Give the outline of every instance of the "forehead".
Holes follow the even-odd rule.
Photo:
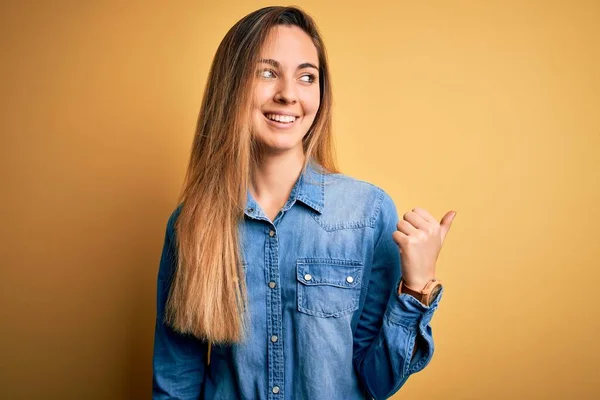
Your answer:
[[[318,65],[318,52],[311,39],[303,30],[295,26],[289,26],[279,25],[272,28],[261,50],[261,58],[270,58],[280,62],[284,66],[288,65],[293,68],[298,64],[308,62]]]

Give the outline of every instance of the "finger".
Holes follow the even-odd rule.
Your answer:
[[[407,242],[408,238],[408,236],[402,232],[397,230],[398,231],[393,232],[392,237],[394,241],[398,246],[401,252],[401,248],[400,245],[401,245]]]
[[[442,243],[443,243],[448,232],[457,213],[455,211],[451,211],[447,213],[446,213],[440,222],[441,238]]]
[[[401,232],[407,235],[415,235],[417,231],[417,227],[416,229],[412,224],[405,220],[400,220],[397,225],[397,229]]]
[[[409,212],[408,212],[403,215],[403,219],[407,221],[412,224],[415,228],[420,229],[426,230],[428,228],[429,224],[422,216],[415,212],[411,211]]]
[[[428,211],[424,209],[419,207],[415,207],[412,211],[418,214],[426,221],[430,222],[434,222],[434,220],[437,224],[437,219],[431,215]]]

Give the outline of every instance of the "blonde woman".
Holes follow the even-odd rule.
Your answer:
[[[430,321],[444,290],[435,277],[435,261],[456,212],[448,212],[440,224],[425,210],[416,207],[399,220],[393,200],[380,188],[340,173],[335,164],[331,128],[332,89],[325,48],[312,18],[296,7],[265,7],[244,17],[231,28],[216,51],[202,102],[185,181],[177,207],[168,220],[158,277],[157,310],[153,365],[153,399],[384,399],[397,392],[410,375],[422,370],[430,361],[434,350]]]

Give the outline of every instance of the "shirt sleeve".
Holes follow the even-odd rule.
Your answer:
[[[398,216],[394,202],[387,193],[381,191],[380,209],[376,218],[373,260],[368,280],[368,287],[364,305],[354,335],[353,362],[358,375],[365,388],[374,399],[386,399],[399,390],[411,374],[421,371],[431,360],[434,350],[432,330],[429,324],[443,294],[443,288],[431,306],[426,306],[409,294],[397,294],[401,276],[401,259],[398,245],[393,241],[392,234],[397,230]],[[412,357],[413,349],[417,345],[417,353]]]
[[[183,400],[200,398],[205,374],[205,359],[207,351],[207,344],[190,335],[183,335],[175,331],[164,322],[165,307],[177,259],[174,230],[174,224],[180,208],[173,212],[168,221],[158,274],[157,285],[157,307],[153,356],[153,399],[176,399]]]

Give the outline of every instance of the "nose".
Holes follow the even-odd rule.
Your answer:
[[[290,103],[291,104],[295,104],[297,101],[297,95],[295,89],[295,85],[292,79],[280,79],[277,88],[274,98],[275,102],[286,104]]]

